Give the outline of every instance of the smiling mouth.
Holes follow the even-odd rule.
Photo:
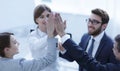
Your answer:
[[[87,28],[90,30],[91,29],[95,29],[92,27]]]

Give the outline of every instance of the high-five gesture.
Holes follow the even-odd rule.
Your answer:
[[[56,31],[58,34],[58,35],[62,37],[64,35],[65,35],[66,22],[65,20],[64,23],[59,13],[56,13],[55,16],[55,22],[54,20],[55,24],[55,27]]]
[[[48,20],[46,24],[48,37],[54,37],[55,27],[54,22],[55,18],[55,14],[54,16],[52,12],[49,16]]]

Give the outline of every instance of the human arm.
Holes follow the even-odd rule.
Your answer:
[[[48,43],[47,41],[48,45],[48,51],[45,57],[41,58],[34,60],[36,59],[28,61],[23,61],[23,69],[26,71],[38,71],[43,69],[52,63],[56,60],[56,47],[57,39],[53,38],[49,38],[47,39]]]
[[[34,64],[32,68],[34,67],[36,67],[36,71],[39,69],[41,69],[41,68],[43,69],[44,68],[46,67],[49,65],[53,62],[55,61],[57,55],[56,55],[56,50],[57,48],[56,49],[57,39],[54,38],[55,35],[53,34],[54,33],[54,23],[53,22],[54,21],[54,16],[52,14],[50,14],[49,18],[48,18],[48,22],[46,23],[46,28],[47,28],[47,35],[49,36],[47,37],[47,45],[49,46],[47,48],[48,48],[46,57],[43,57],[43,58],[39,59],[39,61],[41,61],[41,62],[39,62],[39,65],[38,62],[35,60],[36,62],[34,62]],[[35,70],[33,69],[33,70]],[[37,59],[38,60],[38,59]],[[36,65],[35,65],[36,64]]]
[[[88,70],[93,71],[116,71],[120,70],[120,68],[119,70],[120,64],[116,64],[108,63],[104,65],[103,65],[99,62],[94,59],[95,58],[89,57],[89,56],[84,50],[73,41],[71,39],[67,39],[69,40],[66,40],[64,44],[63,43],[63,47],[68,51],[66,53],[71,55],[72,58],[80,65]]]
[[[69,56],[71,55],[65,52],[68,51],[64,48],[63,48],[61,43],[59,43],[59,47],[58,47],[60,51],[59,54],[59,56],[71,62],[75,60]],[[68,36],[70,35],[65,34],[67,35],[61,38],[63,40],[62,43],[65,42],[63,41],[71,37]]]
[[[29,46],[32,53],[33,58],[38,58],[45,55],[47,50],[47,39],[48,35],[46,34],[47,32],[47,30],[52,30],[50,29],[45,28],[46,32],[46,33],[41,31],[40,28],[36,28],[35,31],[32,32],[28,40],[29,40]],[[47,24],[48,23],[49,26],[55,26],[54,25],[50,23],[54,22],[51,20],[53,18],[49,18],[51,19],[48,19],[48,22],[47,19],[45,24],[43,24],[47,27],[46,23]],[[42,54],[41,55],[41,56],[38,55]],[[50,35],[51,35],[51,34],[50,33]],[[49,24],[50,24],[50,25],[49,25]]]
[[[65,30],[66,26],[66,21],[63,21],[59,13],[56,13],[55,16],[55,28],[57,33],[60,37],[65,34],[66,34],[64,30]],[[70,56],[62,55],[65,53],[64,49],[62,49],[64,50],[59,52],[59,56],[65,59],[66,59],[71,62],[75,60],[72,59],[68,57]],[[71,37],[68,35],[62,38],[64,42],[64,39],[69,38]],[[68,53],[67,55],[69,55]],[[59,47],[59,49],[60,49],[60,48]]]
[[[89,56],[85,51],[72,40],[68,38],[69,39],[65,39],[67,40],[62,43],[64,45],[61,45],[65,48],[66,52],[67,53],[63,54],[74,60],[80,65],[88,70],[93,71],[115,71],[119,70],[119,66],[120,66],[119,64],[117,65],[110,63],[112,64],[107,63],[109,64],[103,65],[99,62],[94,59],[95,58],[89,57]],[[63,24],[58,23],[57,25],[56,23],[57,27],[57,31],[60,36],[63,37],[66,35],[63,30]]]
[[[31,60],[19,59],[6,58],[2,58],[1,56],[0,61],[0,71],[39,71],[43,69],[52,63],[56,60],[56,47],[57,39],[53,38],[48,38],[47,40],[48,48],[49,46],[47,53],[48,54],[44,57],[36,59]]]

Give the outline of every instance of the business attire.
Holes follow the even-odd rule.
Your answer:
[[[102,63],[95,60],[97,59],[93,59],[95,58],[89,56],[87,53],[88,52],[86,52],[79,46],[73,41],[70,39],[65,39],[67,40],[63,42],[63,46],[66,50],[67,51],[63,54],[61,55],[66,56],[69,58],[71,58],[71,60],[75,60],[80,66],[90,71],[120,71],[120,63],[115,64],[113,63],[107,63],[103,65],[104,64],[100,64]]]
[[[48,51],[47,38],[48,37],[46,33],[45,33],[40,30],[39,30],[38,26],[34,31],[31,32],[28,38],[29,45],[32,56],[34,59],[37,59],[45,56],[47,51]],[[56,61],[47,67],[40,71],[58,71],[57,67],[58,67],[57,59]],[[57,57],[57,52],[56,55]]]
[[[119,62],[116,60],[112,50],[113,48],[113,42],[110,37],[108,37],[104,31],[103,32],[99,34],[99,35],[94,38],[95,39],[94,46],[92,53],[92,57],[96,58],[95,59],[103,64],[111,62],[109,63],[115,63]],[[79,46],[81,46],[87,53],[89,49],[91,44],[91,39],[93,39],[93,37],[91,35],[87,34],[83,35],[83,37],[81,39],[81,43],[80,41]],[[80,67],[79,66],[79,71],[83,71],[84,70]]]
[[[48,48],[49,46],[47,53],[45,57],[40,58],[31,60],[19,59],[4,58],[1,57],[0,60],[0,71],[39,71],[43,69],[48,66],[54,62],[55,62],[56,58],[57,58],[56,55],[56,47],[57,39],[53,38],[48,38],[47,40]]]
[[[92,54],[92,58],[93,57],[98,61],[99,61],[103,64],[111,62],[109,63],[115,63],[119,62],[116,60],[112,50],[113,46],[113,41],[107,36],[105,32],[103,32],[100,34],[96,37],[95,36],[94,41],[95,39],[94,46]],[[81,39],[81,43],[80,41],[79,45],[84,51],[88,52],[89,49],[91,44],[91,41],[93,38],[92,36],[88,34],[84,34],[82,38]],[[61,55],[61,54],[60,52],[60,56],[70,61],[75,61],[70,58],[68,57],[70,56]],[[87,70],[83,69],[79,64],[79,71],[85,71]]]

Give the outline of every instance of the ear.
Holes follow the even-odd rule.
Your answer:
[[[102,27],[103,30],[105,30],[107,26],[107,24],[103,24]]]
[[[38,23],[39,21],[39,19],[37,17],[35,21]]]
[[[7,46],[4,50],[4,52],[8,52],[9,50],[9,48]]]

